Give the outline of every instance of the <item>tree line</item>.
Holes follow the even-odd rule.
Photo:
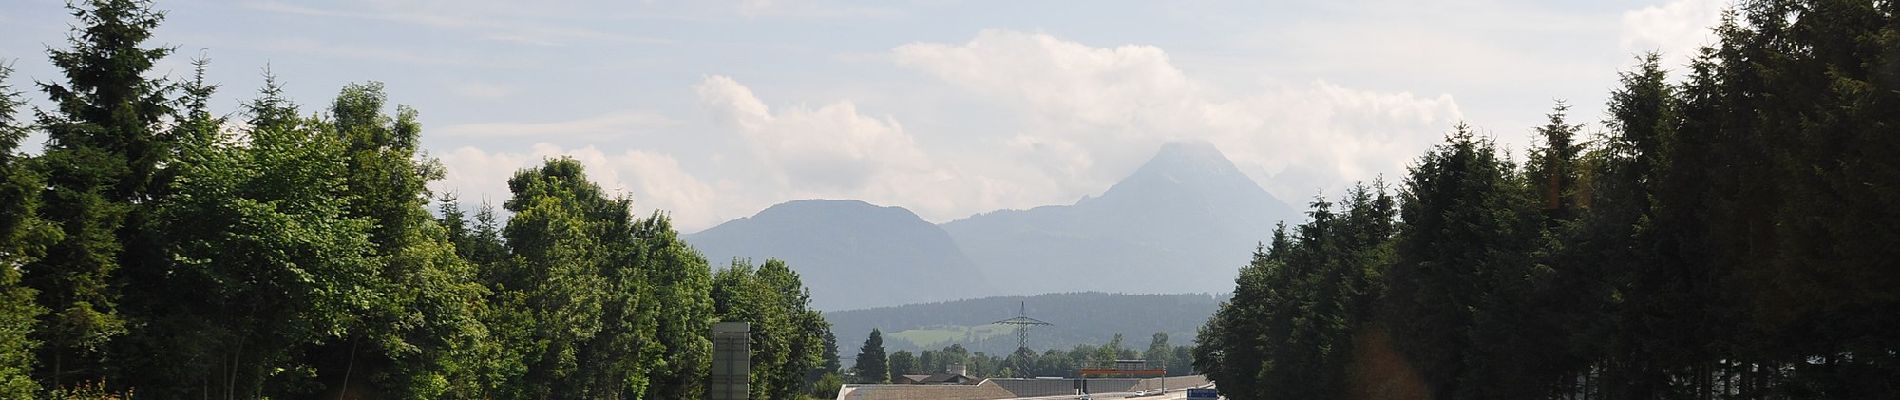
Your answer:
[[[1159,369],[1165,369],[1170,376],[1188,375],[1193,372],[1191,346],[1175,346],[1166,332],[1154,333],[1146,350],[1140,350],[1124,345],[1123,335],[1117,333],[1106,343],[1099,345],[1079,344],[1067,350],[1052,349],[1039,353],[1026,347],[1020,347],[1013,353],[1001,356],[971,351],[960,344],[954,343],[937,350],[885,352],[881,330],[873,329],[866,339],[845,379],[857,383],[872,384],[896,382],[903,375],[927,375],[952,371],[953,367],[960,367],[965,375],[976,379],[995,378],[1078,377],[1079,369],[1092,364],[1140,359]]]
[[[792,399],[809,392],[819,370],[838,368],[826,321],[813,309],[800,277],[784,262],[737,260],[717,271],[681,239],[666,215],[635,216],[630,199],[601,190],[574,159],[552,159],[510,177],[505,221],[487,204],[470,215],[451,194],[434,194],[425,186],[444,175],[443,167],[421,151],[417,110],[390,105],[381,83],[349,84],[326,106],[311,113],[283,95],[282,84],[267,73],[265,87],[235,115],[214,115],[208,103],[218,87],[205,81],[207,59],[195,59],[195,75],[183,80],[150,77],[153,65],[173,52],[171,47],[144,47],[165,16],[143,0],[92,0],[69,6],[76,19],[66,47],[47,50],[65,80],[37,84],[52,106],[18,119],[25,100],[0,72],[0,234],[0,398],[313,398],[683,399],[704,397],[710,355],[710,326],[717,321],[750,321],[753,335],[752,398]],[[40,155],[22,153],[22,141],[35,132],[47,137]]]
[[[1900,244],[1900,163],[1900,6],[1898,1],[1760,0],[1742,2],[1725,15],[1712,43],[1672,82],[1655,53],[1640,58],[1610,95],[1605,131],[1588,134],[1557,104],[1522,164],[1464,124],[1415,162],[1397,190],[1381,183],[1359,186],[1337,201],[1312,201],[1305,224],[1281,227],[1240,272],[1233,297],[1200,331],[1194,362],[1230,397],[1240,399],[1356,398],[1517,399],[1889,399],[1900,386]]]

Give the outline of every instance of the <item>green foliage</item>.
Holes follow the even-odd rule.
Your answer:
[[[148,392],[163,396],[210,396],[307,395],[314,386],[311,365],[297,359],[300,349],[347,333],[367,300],[378,295],[369,282],[375,275],[373,244],[369,235],[373,221],[347,216],[348,196],[342,196],[349,170],[342,142],[326,132],[317,120],[297,119],[251,127],[246,145],[237,145],[227,133],[213,141],[218,145],[184,157],[169,196],[158,204],[152,223],[166,231],[164,253],[170,255],[169,272],[155,283],[172,303],[169,308],[145,308],[164,314],[129,339],[126,348],[150,352],[156,364],[132,364],[149,372],[130,383],[143,383]],[[252,108],[270,107],[260,100]]]
[[[507,248],[501,236],[503,224],[491,205],[485,203],[477,209],[472,221],[466,220],[455,202],[444,200],[441,211],[444,219],[443,226],[448,229],[458,254],[464,259],[479,266],[493,265],[509,260]]]
[[[823,360],[820,366],[820,370],[831,372],[840,372],[842,368],[841,359],[838,353],[838,349],[835,334],[829,330],[824,333],[822,341]]]
[[[892,381],[896,381],[898,377],[908,374],[917,374],[921,372],[918,367],[918,361],[912,353],[908,351],[898,351],[888,355],[888,364],[889,374],[888,378]]]
[[[133,392],[158,398],[698,398],[704,394],[711,324],[724,315],[715,309],[712,271],[699,253],[682,242],[665,214],[634,219],[628,199],[606,197],[573,160],[555,160],[510,179],[509,221],[484,204],[471,219],[450,196],[444,196],[440,217],[430,215],[428,183],[443,176],[442,166],[422,153],[418,112],[404,106],[390,107],[381,83],[347,85],[321,115],[304,116],[269,72],[261,96],[246,105],[241,131],[208,110],[216,87],[205,80],[209,60],[195,59],[195,76],[179,85],[144,77],[169,48],[140,48],[164,16],[145,1],[99,0],[76,4],[70,48],[49,51],[65,82],[40,84],[55,106],[29,125],[14,118],[20,101],[10,86],[0,87],[0,248],[0,398],[127,398]],[[796,373],[759,376],[774,398],[821,392],[810,386],[838,363],[827,323],[813,310],[796,274],[774,260],[750,277],[760,308],[746,311],[754,320],[770,320],[777,370]],[[18,154],[20,141],[37,130],[49,138],[43,155]],[[0,65],[0,83],[12,71]]]
[[[962,365],[967,367],[969,364],[970,352],[960,344],[952,344],[935,352],[935,356],[933,362],[925,364],[923,373],[932,373],[945,372],[949,371],[951,366]]]
[[[836,398],[844,383],[842,376],[835,372],[828,372],[823,375],[812,385],[812,389],[810,393],[811,398],[820,399],[831,399]]]
[[[156,62],[172,52],[169,48],[140,48],[164,16],[144,2],[128,0],[101,0],[68,5],[78,22],[68,40],[69,49],[48,49],[49,59],[64,73],[65,83],[41,83],[54,109],[37,111],[38,123],[48,137],[44,153],[34,162],[45,180],[38,214],[63,232],[59,240],[47,246],[45,254],[24,267],[24,283],[38,292],[38,303],[50,311],[40,318],[34,337],[42,343],[39,375],[48,388],[79,381],[104,381],[109,369],[105,362],[112,339],[128,332],[127,319],[119,312],[121,265],[130,263],[135,271],[149,271],[151,243],[140,240],[146,232],[141,229],[152,211],[151,201],[159,168],[168,160],[173,140],[161,124],[172,111],[169,82],[144,77]]]
[[[35,325],[35,318],[45,310],[33,302],[34,291],[19,284],[19,272],[11,265],[3,265],[0,270],[0,397],[17,398],[30,398],[40,386],[29,377],[34,365],[33,353],[39,343],[30,338],[29,333]]]
[[[58,240],[59,230],[37,217],[38,191],[43,185],[41,177],[26,163],[31,160],[17,153],[20,142],[31,129],[16,119],[15,114],[22,102],[18,92],[13,91],[9,80],[12,70],[9,64],[0,63],[0,179],[0,233],[0,398],[30,398],[41,386],[30,377],[35,365],[34,354],[40,343],[31,337],[39,316],[45,313],[46,309],[35,302],[36,291],[22,285],[20,267],[43,255],[47,244]]]
[[[1193,363],[1194,358],[1192,352],[1195,346],[1175,346],[1166,367],[1169,376],[1183,376],[1200,373],[1194,370]]]
[[[1008,373],[998,373],[1000,377],[1023,378],[1033,377],[1037,373],[1042,371],[1039,362],[1039,355],[1031,349],[1023,347],[1007,356],[1001,363],[1001,367],[1009,371]]]
[[[752,350],[751,399],[789,399],[809,391],[809,385],[823,375],[823,334],[830,328],[820,313],[809,308],[809,296],[798,276],[781,260],[771,259],[756,268],[744,260],[733,260],[731,266],[714,274],[711,295],[718,320],[747,322],[751,324]]]
[[[880,330],[873,329],[868,336],[857,355],[852,371],[859,379],[859,383],[887,383],[891,381],[896,373],[886,355]]]
[[[1142,353],[1142,358],[1150,364],[1164,368],[1169,365],[1174,354],[1173,346],[1169,344],[1169,334],[1158,332],[1153,335],[1147,350]]]
[[[652,359],[653,365],[649,368],[651,384],[647,389],[646,398],[659,399],[677,399],[696,398],[705,392],[705,380],[711,364],[711,343],[708,336],[715,318],[712,297],[712,272],[703,256],[682,241],[666,215],[657,213],[638,223],[635,235],[644,253],[640,261],[655,295],[648,303],[657,315],[655,337],[664,356]],[[831,362],[836,363],[836,355],[833,349]],[[835,365],[829,371],[836,371]]]
[[[1343,200],[1344,213],[1333,212],[1334,203],[1319,199],[1312,203],[1308,221],[1289,234],[1284,225],[1277,228],[1270,246],[1257,251],[1253,261],[1241,270],[1234,297],[1202,328],[1193,352],[1194,366],[1221,384],[1223,392],[1246,398],[1292,398],[1343,397],[1349,385],[1353,337],[1372,325],[1373,301],[1384,292],[1379,278],[1390,261],[1390,240],[1394,234],[1395,203],[1382,184],[1355,187]],[[1174,352],[1165,347],[1166,337],[1157,336],[1150,352],[1163,360]]]
[[[169,142],[159,122],[172,111],[168,96],[173,88],[168,82],[143,77],[155,64],[173,51],[168,47],[140,48],[164,17],[163,12],[153,11],[149,2],[132,0],[95,0],[68,6],[79,23],[68,40],[70,50],[48,49],[49,59],[65,73],[66,84],[48,83],[40,85],[57,107],[53,113],[40,112],[41,122],[48,134],[48,152],[94,149],[113,164],[103,182],[93,182],[106,187],[100,195],[113,201],[127,201],[140,198],[148,192],[156,169],[165,161]]]
[[[49,391],[44,397],[53,400],[124,400],[134,398],[134,392],[129,390],[121,391],[115,391],[107,388],[106,382],[98,381],[82,382]]]
[[[1241,270],[1234,300],[1201,330],[1194,362],[1234,398],[1329,397],[1673,399],[1762,398],[1889,398],[1900,378],[1893,330],[1900,326],[1900,273],[1890,266],[1895,253],[1899,167],[1891,161],[1900,147],[1900,72],[1900,6],[1890,2],[1770,0],[1741,2],[1715,31],[1721,41],[1703,50],[1676,84],[1653,53],[1640,58],[1609,97],[1607,131],[1584,143],[1559,102],[1521,171],[1463,128],[1418,161],[1401,195],[1404,203],[1377,313],[1354,353],[1350,393],[1310,391],[1337,380],[1275,381],[1276,365],[1324,366],[1302,355],[1318,345],[1301,341],[1301,332],[1325,332],[1311,307],[1338,298],[1300,299],[1287,283],[1299,252],[1281,249],[1307,242],[1280,232],[1257,264]]]
[[[647,389],[646,369],[662,348],[653,338],[656,322],[652,305],[642,305],[652,295],[640,265],[628,200],[606,198],[598,186],[587,180],[579,162],[569,159],[550,160],[542,167],[518,172],[508,183],[514,195],[504,206],[515,214],[503,231],[512,259],[489,267],[488,275],[499,307],[520,312],[496,323],[517,325],[501,329],[510,336],[502,339],[510,360],[501,389],[505,398],[575,397],[636,398]]]
[[[472,361],[484,352],[486,332],[477,317],[485,289],[474,281],[475,267],[457,255],[450,233],[428,213],[429,191],[425,184],[442,176],[440,164],[423,156],[418,146],[421,130],[415,110],[397,105],[394,117],[385,113],[386,96],[380,83],[346,85],[330,107],[326,126],[342,143],[349,171],[341,193],[346,193],[348,215],[373,222],[370,239],[375,245],[375,272],[363,285],[375,295],[356,305],[358,316],[343,336],[312,353],[319,373],[331,387],[345,391],[379,393],[398,398],[436,398],[449,394],[475,396],[487,390],[473,378],[484,367]]]

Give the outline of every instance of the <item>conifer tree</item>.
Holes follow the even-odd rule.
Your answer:
[[[1519,386],[1489,384],[1483,379],[1530,372],[1510,353],[1526,348],[1524,344],[1499,342],[1493,334],[1510,335],[1509,327],[1519,324],[1526,316],[1521,304],[1513,302],[1530,292],[1542,272],[1534,269],[1529,257],[1536,220],[1512,167],[1489,140],[1476,137],[1468,126],[1458,125],[1446,141],[1426,153],[1410,172],[1403,195],[1394,264],[1390,273],[1390,326],[1400,346],[1436,398],[1511,397],[1505,394]]]
[[[38,163],[47,179],[39,214],[63,231],[62,239],[48,247],[45,256],[24,267],[24,283],[38,291],[39,303],[50,311],[38,323],[35,338],[42,342],[40,369],[43,384],[50,387],[104,380],[108,368],[103,363],[110,340],[126,332],[126,321],[119,313],[118,271],[123,263],[125,237],[137,232],[155,172],[170,152],[161,122],[171,111],[170,84],[144,76],[156,62],[172,52],[170,48],[141,48],[164,16],[146,2],[130,0],[99,0],[69,5],[78,21],[68,39],[69,49],[49,49],[50,60],[65,74],[65,83],[41,83],[41,87],[55,106],[37,113],[48,140]],[[135,223],[132,230],[124,230],[129,214]]]
[[[37,216],[39,196],[43,181],[29,163],[33,160],[18,152],[20,144],[31,128],[15,117],[22,102],[19,93],[13,90],[10,79],[12,69],[10,64],[0,60],[0,398],[31,398],[40,386],[32,377],[39,342],[31,337],[39,316],[47,311],[35,302],[36,291],[21,284],[21,267],[42,256],[46,245],[57,240],[60,233],[57,228]]]
[[[881,330],[873,329],[869,334],[860,349],[853,368],[854,373],[858,376],[861,383],[888,383],[892,373],[883,345]]]

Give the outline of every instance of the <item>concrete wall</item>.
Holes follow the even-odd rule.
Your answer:
[[[989,400],[1018,397],[989,380],[977,385],[849,385],[842,389],[837,399],[842,400]]]
[[[1070,379],[1050,379],[1046,380],[1032,379],[995,379],[989,381],[995,383],[1019,397],[1029,397],[1067,395],[1075,393],[1075,381]]]

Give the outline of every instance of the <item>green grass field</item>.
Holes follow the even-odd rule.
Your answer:
[[[980,340],[996,336],[1009,334],[1013,331],[1007,326],[992,324],[988,324],[973,327],[948,325],[931,326],[926,329],[914,329],[886,334],[886,340],[902,340],[922,348],[935,348],[947,345],[952,342],[963,342]]]

